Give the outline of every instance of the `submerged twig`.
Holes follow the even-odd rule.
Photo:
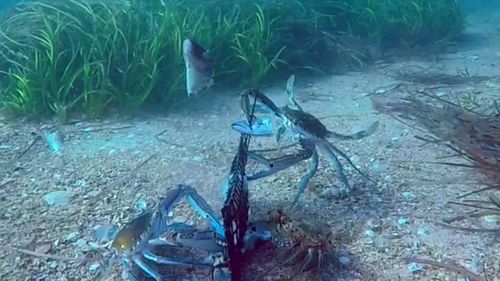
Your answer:
[[[487,233],[491,233],[495,234],[500,235],[500,229],[496,229],[480,228],[473,228],[465,227],[455,226],[445,223],[437,222],[436,224],[441,226],[456,230],[461,231],[468,232]]]
[[[14,158],[14,160],[17,160],[21,158],[34,147],[34,146],[41,138],[38,134],[27,147],[26,149],[22,151],[19,155]]]
[[[133,128],[137,127],[133,125],[125,125],[127,126],[115,127],[109,127],[101,128],[89,129],[89,128],[81,130],[75,130],[69,131],[66,133],[90,133],[102,131],[114,131],[132,128]]]
[[[462,206],[475,208],[480,209],[496,211],[500,211],[499,210],[498,208],[494,208],[477,205],[458,202],[451,201],[447,203],[449,204],[460,205]]]
[[[471,195],[487,191],[497,189],[499,189],[500,187],[496,186],[490,186],[483,188],[469,192],[458,197],[457,199],[461,199]]]
[[[442,268],[445,269],[456,272],[472,281],[487,281],[487,279],[483,276],[474,273],[469,270],[463,266],[460,265],[453,261],[438,262],[438,261],[424,259],[416,258],[412,258],[410,257],[405,259],[406,262],[411,262],[429,265]]]
[[[136,167],[130,170],[129,173],[132,172],[136,171],[140,169],[142,167],[157,155],[155,154],[153,154],[151,155],[143,161],[139,163]]]
[[[52,259],[57,260],[68,261],[79,262],[87,260],[88,259],[84,257],[78,258],[73,258],[61,256],[52,255],[48,254],[44,254],[37,252],[21,248],[10,246],[0,246],[0,248],[2,248],[6,250],[9,250],[18,252],[31,256],[39,258]]]
[[[443,221],[448,224],[470,218],[485,217],[483,216],[494,215],[500,214],[498,211],[484,211],[482,212],[478,212],[462,215],[447,219],[444,219]]]

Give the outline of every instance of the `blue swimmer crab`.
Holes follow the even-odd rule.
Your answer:
[[[343,186],[334,193],[334,196],[340,198],[345,197],[353,190],[346,176],[342,165],[337,155],[339,155],[361,175],[366,179],[370,180],[360,169],[356,167],[348,156],[338,148],[326,140],[329,138],[334,138],[338,140],[356,140],[367,137],[375,132],[378,126],[378,121],[373,123],[368,129],[360,131],[351,135],[345,135],[328,130],[324,124],[310,113],[305,112],[295,100],[293,92],[294,76],[292,75],[287,82],[288,105],[283,107],[279,107],[269,98],[257,89],[248,90],[241,94],[241,99],[247,100],[251,97],[262,104],[278,117],[282,124],[277,133],[276,137],[279,147],[283,135],[288,131],[294,134],[297,138],[301,148],[298,153],[283,156],[272,159],[268,159],[254,151],[249,151],[247,156],[251,159],[267,167],[267,169],[248,176],[248,180],[254,180],[268,176],[277,172],[288,168],[310,158],[310,163],[308,171],[302,178],[299,186],[299,190],[293,201],[292,206],[296,204],[300,196],[306,189],[310,181],[317,171],[318,167],[318,149],[328,156]],[[232,128],[238,132],[255,136],[264,136],[265,134],[251,126],[245,121],[234,122]]]
[[[180,185],[176,188],[168,191],[166,197],[155,212],[146,212],[140,215],[120,230],[113,241],[111,246],[118,251],[127,274],[133,280],[140,280],[138,274],[133,272],[138,270],[142,274],[157,281],[165,280],[156,268],[162,265],[191,265],[208,267],[212,268],[212,281],[237,281],[241,279],[241,260],[244,253],[253,249],[257,242],[271,240],[271,232],[267,224],[258,222],[249,224],[248,213],[249,209],[248,194],[248,185],[245,172],[247,161],[247,153],[251,135],[241,134],[238,150],[232,162],[231,168],[226,183],[224,206],[221,210],[223,219],[221,223],[208,203],[198,194],[194,188],[186,185]],[[192,208],[202,217],[210,222],[211,230],[200,231],[192,225],[170,222],[168,214],[175,204],[184,197]],[[204,251],[209,254],[207,258],[200,260],[193,260],[166,255],[185,248]]]
[[[277,259],[283,266],[289,266],[298,262],[300,266],[297,273],[291,279],[300,278],[302,272],[307,273],[313,273],[314,277],[308,277],[307,280],[319,280],[322,274],[325,264],[329,264],[334,260],[329,260],[333,255],[334,248],[334,243],[337,237],[335,237],[327,224],[313,218],[306,218],[295,213],[286,212],[280,209],[280,210],[269,212],[268,222],[272,232],[274,244],[279,248],[287,249]],[[263,274],[267,274],[272,268]]]

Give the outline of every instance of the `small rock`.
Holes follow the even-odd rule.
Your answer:
[[[52,132],[54,133],[49,133],[45,135],[46,142],[47,142],[51,150],[54,154],[60,154],[60,150],[61,146],[60,145],[61,141],[60,136],[58,132]]]
[[[500,86],[495,83],[491,81],[487,81],[489,82],[486,82],[486,87],[492,89],[500,89]]]
[[[78,188],[84,188],[86,185],[86,181],[82,179],[78,179],[77,181],[76,179],[75,186]]]
[[[202,162],[203,161],[203,157],[198,155],[197,155],[193,157],[192,160],[198,162]]]
[[[76,237],[78,237],[78,232],[72,232],[69,234],[65,236],[67,237],[64,237],[64,242],[71,242],[75,241]]]
[[[469,55],[471,56],[467,56],[466,59],[475,61],[479,59],[479,56],[477,55]]]
[[[399,227],[402,227],[409,224],[410,222],[408,218],[402,217],[398,219],[397,223]]]
[[[43,200],[45,201],[47,205],[51,206],[56,207],[62,206],[68,203],[71,193],[67,191],[55,191],[47,194],[43,196]]]
[[[375,232],[372,230],[366,230],[365,233],[366,236],[370,238],[376,237],[375,236]]]
[[[500,216],[494,215],[487,215],[483,217],[484,222],[488,224],[497,224],[499,221]]]
[[[89,266],[89,270],[93,272],[97,271],[100,267],[100,264],[96,262],[94,263],[93,263]]]
[[[423,228],[419,228],[421,229],[418,229],[417,234],[422,237],[425,237],[429,235],[430,233],[427,229]]]
[[[78,239],[75,243],[75,245],[78,249],[83,251],[84,250],[87,248],[88,248],[88,242],[86,240],[82,239]]]
[[[352,261],[349,257],[345,256],[342,256],[338,258],[338,260],[343,266],[347,266],[351,264],[352,262]]]
[[[49,243],[44,243],[46,244],[37,245],[35,248],[35,252],[39,253],[44,254],[48,253],[51,249],[51,244]]]
[[[381,167],[379,162],[377,161],[375,161],[371,163],[370,168],[372,171],[377,173],[382,172],[383,169]]]
[[[115,236],[119,230],[118,226],[110,224],[104,224],[106,225],[101,225],[97,226],[94,228],[95,232],[95,235],[97,239],[103,242],[106,242],[112,240]]]
[[[53,262],[49,262],[49,264],[48,264],[51,269],[53,269],[57,268],[58,264],[58,262],[56,261],[51,261]]]
[[[413,274],[420,272],[423,270],[423,266],[419,264],[415,263],[410,263],[408,266],[408,270]]]
[[[406,201],[415,201],[416,197],[412,192],[403,192],[402,194]]]
[[[138,200],[135,204],[135,208],[141,211],[145,209],[146,209],[147,205],[146,201],[142,199]]]

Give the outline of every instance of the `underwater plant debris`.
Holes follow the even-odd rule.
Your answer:
[[[282,0],[232,1],[210,0],[1,0],[0,5],[0,223],[0,280],[159,280],[240,281],[329,280],[348,281],[471,280],[490,281],[499,276],[500,198],[500,66],[500,3],[493,1],[451,0]],[[251,148],[234,165],[231,194],[228,177],[239,140],[252,135]],[[241,93],[261,91],[261,99],[241,99]],[[188,51],[188,69],[183,51]],[[318,146],[318,158],[311,144]]]

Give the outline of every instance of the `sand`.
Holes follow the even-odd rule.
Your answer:
[[[222,205],[220,185],[229,168],[238,140],[238,135],[230,130],[231,123],[241,118],[238,105],[237,89],[215,89],[168,114],[143,114],[132,119],[110,118],[103,121],[81,121],[59,127],[62,143],[61,155],[54,154],[41,136],[56,129],[53,122],[38,123],[0,119],[0,248],[0,280],[96,280],[95,263],[102,259],[103,253],[91,249],[96,240],[93,227],[104,224],[122,224],[137,214],[136,203],[144,200],[150,207],[165,194],[165,190],[182,183],[193,185],[216,210]],[[301,212],[308,217],[328,223],[332,232],[347,230],[347,237],[340,248],[353,260],[351,268],[324,271],[328,281],[338,275],[339,280],[467,280],[459,274],[426,265],[418,272],[410,272],[405,257],[452,260],[481,275],[486,263],[488,272],[499,272],[500,247],[492,234],[457,231],[435,224],[443,219],[463,213],[465,208],[445,204],[466,192],[480,187],[481,175],[466,169],[427,163],[452,153],[443,146],[425,145],[414,137],[423,133],[373,111],[369,96],[401,83],[392,74],[418,66],[452,74],[467,68],[470,74],[488,76],[488,80],[444,87],[441,91],[448,96],[480,91],[478,101],[487,100],[498,95],[500,88],[500,31],[496,26],[500,15],[470,15],[467,40],[454,47],[454,51],[425,58],[398,58],[391,61],[379,61],[362,71],[322,78],[296,77],[296,95],[303,108],[321,119],[329,129],[342,133],[349,133],[368,126],[376,119],[381,125],[374,135],[361,140],[336,142],[377,184],[367,183],[347,165],[348,176],[358,189],[348,198],[340,200],[319,198],[309,191],[302,196],[300,203]],[[273,176],[251,183],[251,219],[262,219],[267,211],[288,205],[308,164],[304,163]],[[293,267],[284,267],[274,260],[275,251],[264,247],[251,259],[247,269],[248,280],[269,267],[277,267],[262,280],[282,280],[294,273]],[[326,158],[320,156],[320,169],[310,185],[316,190],[334,189],[339,183]],[[69,191],[69,201],[60,207],[48,206],[42,197],[52,191]],[[169,280],[205,280],[207,271],[185,272],[176,268]],[[279,104],[286,103],[283,82],[263,91]],[[105,280],[122,280],[122,267],[116,264],[103,274]],[[256,148],[273,146],[273,138],[256,140],[252,145]],[[11,247],[26,249],[38,253],[38,257],[17,251]],[[190,220],[192,216],[180,209],[176,214]],[[413,90],[426,85],[411,84]],[[84,261],[70,259],[86,257]]]

